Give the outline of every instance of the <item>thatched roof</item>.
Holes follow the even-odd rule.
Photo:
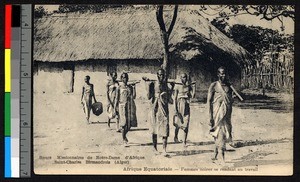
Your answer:
[[[161,59],[163,52],[159,29],[154,8],[146,9],[131,8],[120,10],[110,10],[100,13],[88,14],[58,14],[44,17],[36,20],[35,24],[34,45],[34,60],[52,62],[107,59]],[[196,11],[187,9],[186,7],[180,6],[176,23],[170,38],[170,42],[173,46],[170,48],[175,52],[179,53],[180,57],[188,61],[197,55],[206,54],[206,50],[201,48],[202,46],[195,47],[192,45],[206,45],[203,43],[208,43],[213,45],[223,52],[231,55],[233,61],[237,63],[245,62],[249,62],[247,51],[231,40],[212,25]],[[198,36],[197,40],[203,42],[196,42],[189,44],[190,48],[186,48],[179,50],[183,42],[187,43],[196,39],[188,40],[189,35]]]

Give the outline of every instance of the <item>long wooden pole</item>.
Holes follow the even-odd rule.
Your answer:
[[[235,89],[231,84],[230,87],[233,91],[235,94],[235,96],[236,94],[238,98],[242,101],[244,100],[241,96]]]

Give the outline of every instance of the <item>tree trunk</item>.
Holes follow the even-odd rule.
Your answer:
[[[168,78],[170,72],[169,63],[170,54],[169,51],[169,39],[167,34],[166,33],[162,33],[162,39],[164,51],[163,58],[163,62],[161,66],[163,70],[164,69],[166,73],[166,77]]]
[[[173,16],[171,23],[168,29],[166,29],[165,22],[163,18],[163,5],[158,5],[157,8],[156,15],[157,21],[159,25],[161,34],[161,38],[163,45],[164,52],[163,61],[161,68],[165,70],[165,72],[166,80],[169,76],[170,71],[169,60],[170,56],[169,47],[169,38],[175,24],[177,18],[178,6],[179,5],[175,5]]]

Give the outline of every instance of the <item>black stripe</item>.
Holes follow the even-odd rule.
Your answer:
[[[20,9],[20,5],[12,5],[12,27],[20,27],[20,12],[21,14]]]

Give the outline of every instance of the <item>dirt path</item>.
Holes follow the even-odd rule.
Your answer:
[[[170,134],[168,147],[169,157],[154,154],[151,145],[151,136],[147,121],[147,103],[142,100],[136,100],[137,108],[138,126],[128,133],[129,147],[123,147],[120,133],[115,132],[115,122],[108,129],[106,114],[97,117],[93,115],[91,119],[92,124],[87,125],[79,100],[80,95],[65,94],[60,96],[45,94],[34,94],[34,171],[39,174],[64,173],[71,174],[75,173],[88,174],[109,174],[113,173],[134,174],[149,174],[148,167],[152,174],[166,173],[171,174],[253,174],[257,175],[264,174],[290,174],[292,170],[293,152],[293,111],[281,112],[269,109],[254,109],[250,107],[242,107],[238,104],[234,107],[232,119],[233,131],[233,136],[238,148],[227,147],[226,164],[222,166],[219,162],[213,163],[211,159],[214,150],[213,139],[208,133],[208,116],[205,104],[197,103],[191,103],[191,113],[190,132],[188,138],[188,148],[183,148],[181,144],[173,143],[174,129],[170,120]],[[79,161],[82,164],[57,164],[68,160],[75,163]],[[91,161],[95,161],[99,164],[87,164],[88,157],[92,157]],[[152,172],[152,167],[165,167]],[[127,159],[126,156],[134,156],[136,159]],[[101,101],[106,99],[98,96],[97,99]],[[158,149],[162,150],[161,141]],[[59,160],[58,156],[67,157]]]

